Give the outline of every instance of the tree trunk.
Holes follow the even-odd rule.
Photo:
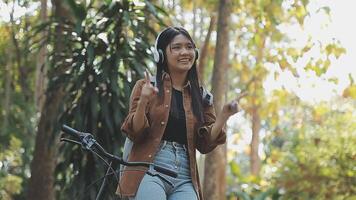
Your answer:
[[[217,40],[215,54],[215,58],[212,81],[212,92],[214,96],[214,105],[217,112],[221,112],[220,111],[224,102],[223,98],[226,90],[227,81],[225,77],[226,70],[228,69],[229,35],[229,18],[231,10],[231,0],[220,0],[219,7],[218,21],[217,28]],[[226,189],[226,148],[226,144],[219,146],[212,152],[207,155],[205,160],[204,185],[204,195],[207,200],[221,200],[226,199],[225,195]]]
[[[35,98],[35,105],[38,112],[41,112],[44,103],[45,97],[45,93],[44,93],[46,85],[46,73],[47,75],[46,59],[47,51],[45,43],[40,49],[37,57],[36,74]],[[47,21],[47,0],[41,0],[41,2],[40,21],[43,23]],[[47,31],[45,29],[40,35],[41,38],[47,38],[47,34],[46,36]]]
[[[54,179],[54,171],[56,164],[56,156],[57,142],[59,130],[59,115],[62,110],[63,100],[65,96],[64,83],[59,83],[51,88],[47,88],[47,96],[44,103],[39,122],[37,135],[36,136],[34,155],[31,164],[31,176],[29,182],[29,186],[27,200],[55,200]],[[62,4],[62,0],[53,0],[52,4],[54,8],[54,15],[58,23],[55,29],[55,34],[53,63],[57,63],[64,58],[62,56],[65,52],[65,45],[63,31],[64,26],[63,21],[70,16]],[[62,65],[54,68],[55,72],[54,76],[59,76],[64,73],[66,66]]]
[[[261,106],[255,102],[257,101],[253,101],[251,117],[252,117],[252,138],[250,146],[251,150],[250,161],[250,170],[251,174],[255,176],[259,176],[260,169],[261,163],[260,158],[258,154],[260,141],[259,138],[259,134],[261,127],[261,121],[259,111],[260,107]],[[265,38],[263,34],[261,34],[260,37],[262,41],[259,47],[258,48],[256,58],[256,63],[259,64],[263,65],[263,54],[265,46]],[[259,91],[263,90],[262,84],[262,80],[256,79],[254,82],[254,92],[256,95]],[[256,98],[260,98],[262,97],[258,97]]]
[[[199,78],[201,82],[202,85],[204,85],[204,71],[206,63],[208,50],[210,40],[212,31],[213,31],[216,19],[215,15],[212,15],[210,21],[208,32],[205,38],[203,46],[200,52],[199,59],[198,68]]]
[[[25,65],[22,58],[27,56],[22,50],[22,49],[17,38],[17,33],[18,35],[19,30],[15,29],[20,25],[17,25],[15,19],[14,20],[15,9],[15,5],[16,5],[15,1],[13,1],[12,8],[10,14],[10,20],[11,24],[10,28],[10,32],[12,43],[13,41],[15,55],[14,58],[15,60],[14,65],[16,62],[19,73],[19,82],[21,89],[26,101],[29,100],[32,94],[29,83],[28,82],[28,76],[30,71],[30,67]],[[28,26],[28,17],[29,16],[25,15],[25,26],[24,28],[26,33]],[[28,43],[27,39],[24,43],[24,44]],[[23,49],[25,48],[24,46]]]
[[[192,2],[193,6],[193,28],[192,35],[193,41],[196,41],[196,37],[197,25],[197,10],[196,1],[194,1]]]
[[[58,122],[60,109],[64,95],[64,90],[62,85],[62,87],[52,90],[45,102],[41,115],[39,123],[38,130],[36,137],[34,154],[33,159],[31,163],[31,176],[29,182],[29,189],[27,199],[30,200],[55,200],[54,181],[54,171],[56,164],[56,151],[57,145],[56,141],[58,133]]]
[[[251,159],[250,166],[250,170],[252,175],[257,176],[259,175],[260,167],[260,161],[258,153],[259,145],[259,133],[261,125],[261,121],[258,113],[258,109],[257,107],[253,107],[252,114],[252,138],[250,148],[251,146],[251,153],[250,157]]]

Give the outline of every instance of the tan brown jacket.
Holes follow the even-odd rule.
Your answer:
[[[172,86],[170,77],[168,73],[162,74],[163,80],[163,86],[164,92],[163,97],[163,101],[158,101],[158,96],[149,102],[146,108],[145,123],[144,127],[140,131],[134,132],[133,129],[133,118],[135,114],[142,88],[145,82],[144,79],[137,81],[131,94],[129,113],[121,127],[122,132],[126,134],[133,142],[132,149],[128,158],[128,161],[132,161],[153,162],[156,153],[159,149],[159,145],[165,129],[168,120],[171,102]],[[183,103],[186,119],[187,141],[190,165],[190,169],[193,185],[199,195],[199,199],[203,200],[196,160],[196,150],[197,150],[204,154],[211,152],[217,145],[225,143],[226,139],[225,129],[221,131],[215,141],[210,141],[210,137],[212,126],[216,120],[215,111],[213,105],[204,106],[204,116],[205,122],[202,127],[198,127],[197,119],[193,116],[190,91],[190,84],[188,83],[183,89]],[[135,196],[141,181],[146,172],[142,171],[128,171],[126,167],[122,176],[116,193],[125,196]]]

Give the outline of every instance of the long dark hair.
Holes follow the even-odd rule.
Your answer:
[[[157,72],[156,74],[157,86],[159,90],[158,96],[161,97],[164,95],[163,88],[163,83],[162,76],[163,72],[169,73],[168,66],[167,62],[166,47],[171,43],[175,36],[181,34],[190,40],[195,49],[195,44],[189,33],[185,29],[181,27],[169,27],[163,30],[157,39],[157,51],[158,49],[162,50],[164,57],[164,62],[157,62]],[[191,88],[192,106],[194,115],[197,119],[199,123],[204,123],[203,110],[203,103],[201,91],[199,84],[199,82],[196,64],[196,58],[192,67],[188,72],[187,77],[190,83]],[[173,115],[175,111],[173,106],[173,113]]]

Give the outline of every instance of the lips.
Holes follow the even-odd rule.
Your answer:
[[[191,62],[191,59],[189,58],[181,58],[183,59],[179,59],[178,62],[186,63]]]

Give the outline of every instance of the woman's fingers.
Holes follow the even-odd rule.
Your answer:
[[[150,90],[155,94],[158,93],[158,89],[155,85],[154,87],[151,83],[149,70],[148,72],[147,68],[145,71],[145,82],[148,87],[149,85]]]
[[[149,87],[149,88],[152,92],[153,93],[155,94],[158,93],[158,88],[150,84]]]
[[[240,93],[236,99],[237,103],[238,102],[244,97],[248,95],[248,92],[242,92],[244,93]]]
[[[230,111],[235,112],[239,111],[238,110],[238,102],[236,100],[232,101],[229,105],[229,107]]]
[[[236,99],[225,105],[223,109],[223,112],[229,116],[230,116],[240,111],[239,101],[249,93],[246,92],[242,92],[244,93],[239,94]]]
[[[145,73],[145,83],[148,85],[150,85],[150,76],[148,71],[146,68]]]
[[[153,89],[155,94],[157,94],[159,91],[157,87],[154,87]]]

